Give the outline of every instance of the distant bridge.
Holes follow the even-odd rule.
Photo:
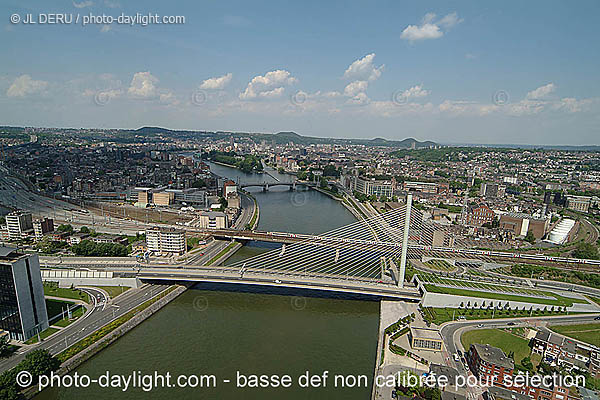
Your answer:
[[[297,185],[297,182],[293,181],[295,182],[275,182],[271,183],[267,182],[259,183],[254,183],[240,184],[239,186],[240,188],[257,187],[262,187],[263,191],[268,191],[269,187],[282,186],[288,186],[290,190],[295,190]]]

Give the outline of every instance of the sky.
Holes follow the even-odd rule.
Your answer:
[[[174,129],[253,132],[293,131],[306,136],[434,140],[441,143],[600,145],[600,69],[599,32],[600,2],[596,1],[365,1],[145,1],[105,0],[51,1],[4,0],[0,5],[0,125],[134,129],[143,126],[159,126]],[[158,14],[159,23],[131,18]],[[63,23],[58,23],[52,13],[65,14]],[[164,17],[180,20],[170,24]],[[36,24],[27,23],[29,14]]]

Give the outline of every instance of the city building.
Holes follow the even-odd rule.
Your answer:
[[[491,224],[494,220],[495,214],[493,210],[484,204],[481,204],[474,207],[470,207],[467,216],[467,223],[470,225],[481,226],[487,223]]]
[[[17,240],[27,236],[27,235],[31,233],[33,229],[32,216],[31,212],[19,211],[15,211],[5,215],[6,223],[7,227],[8,235],[11,240]]]
[[[180,190],[178,189],[166,189],[165,192],[170,192],[174,193],[174,199],[175,203],[190,205],[196,205],[203,208],[207,206],[207,191],[203,190],[192,188]]]
[[[487,392],[484,392],[483,396],[485,400],[531,400],[532,398],[528,395],[513,391],[502,387],[497,386],[489,387]]]
[[[373,195],[380,197],[385,196],[383,197],[391,198],[393,195],[394,185],[393,181],[385,180],[377,180],[373,178],[355,177],[354,185],[353,186],[353,190],[368,196]]]
[[[587,196],[573,196],[569,195],[567,198],[567,208],[576,211],[584,213],[588,213],[591,203],[591,197]]]
[[[408,181],[403,182],[403,188],[406,192],[410,191],[433,194],[444,194],[449,192],[449,184],[446,182],[428,182]]]
[[[13,340],[25,341],[48,328],[48,319],[40,270],[39,259],[37,254],[28,255],[20,253],[13,248],[0,247],[0,329],[7,331]]]
[[[186,251],[186,238],[185,231],[173,228],[164,228],[156,227],[146,231],[146,243],[148,251],[159,253],[168,253],[176,255],[183,255]]]
[[[512,376],[514,368],[514,361],[504,353],[501,349],[485,344],[480,344],[476,343],[471,345],[466,357],[467,362],[471,371],[483,382],[502,386],[506,376]]]
[[[163,191],[159,192],[156,192],[152,194],[152,204],[160,206],[170,206],[168,205],[174,204],[173,203],[175,199],[175,193],[171,192]]]
[[[506,187],[507,186],[493,183],[482,183],[480,189],[480,195],[484,197],[491,198],[497,198],[505,196]]]
[[[510,231],[516,236],[526,236],[529,231],[531,231],[536,239],[541,239],[547,232],[549,228],[550,219],[548,218],[539,219],[527,214],[510,212],[511,213],[502,214],[499,223],[500,229]]]
[[[227,180],[223,185],[223,195],[226,199],[233,195],[237,194],[237,185],[234,181],[230,180]]]
[[[223,229],[229,227],[227,214],[217,211],[209,211],[207,212],[202,212],[200,216],[199,227],[206,229]]]
[[[42,238],[44,234],[54,231],[54,224],[53,219],[49,218],[45,218],[41,219],[37,219],[33,221],[33,228],[35,236],[38,240]]]
[[[420,350],[442,351],[443,346],[443,342],[440,334],[438,330],[434,329],[425,328],[411,327],[410,329],[409,338],[412,348]]]

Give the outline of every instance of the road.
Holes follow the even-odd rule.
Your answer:
[[[30,351],[38,349],[47,349],[53,354],[58,354],[70,346],[78,342],[113,320],[123,315],[132,309],[167,289],[170,285],[153,285],[147,284],[138,289],[131,289],[112,300],[108,299],[103,291],[89,287],[81,288],[89,294],[92,302],[88,311],[80,318],[67,327],[61,330],[40,343],[26,347],[25,351],[20,350],[13,356],[0,362],[0,372],[12,368],[25,358],[26,354]]]

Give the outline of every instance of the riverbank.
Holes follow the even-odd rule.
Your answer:
[[[98,330],[57,355],[57,358],[62,361],[60,368],[57,372],[60,376],[65,375],[72,371],[140,324],[165,306],[187,290],[188,286],[177,285],[155,295],[148,300],[126,314],[115,318]],[[33,386],[28,389],[23,391],[23,396],[28,399],[35,397],[39,392],[37,387]]]

